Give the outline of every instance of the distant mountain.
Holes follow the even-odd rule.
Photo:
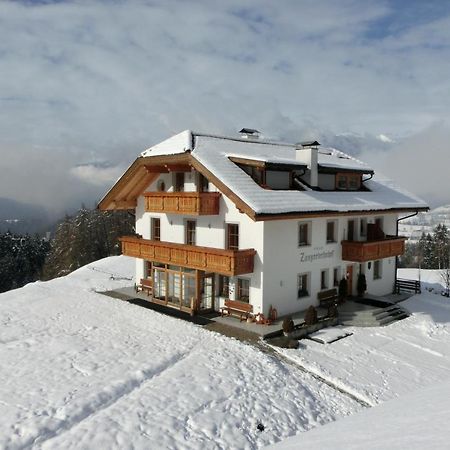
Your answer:
[[[0,232],[9,231],[20,234],[29,233],[44,233],[51,226],[51,221],[48,212],[41,206],[19,202],[12,199],[0,197]]]

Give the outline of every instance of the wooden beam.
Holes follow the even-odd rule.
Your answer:
[[[184,153],[172,155],[138,157],[129,167],[122,176],[107,193],[97,206],[101,210],[106,210],[115,209],[113,202],[117,200],[122,201],[123,199],[132,200],[135,196],[141,194],[136,194],[135,185],[140,182],[140,178],[143,176],[142,169],[146,166],[156,166],[173,165],[177,166],[180,165],[185,168],[189,166],[189,162],[191,158],[189,152],[184,152]],[[133,193],[133,197],[129,193]]]
[[[118,210],[122,210],[135,209],[138,203],[134,200],[128,200],[124,199],[126,200],[116,200],[112,201],[112,209]]]

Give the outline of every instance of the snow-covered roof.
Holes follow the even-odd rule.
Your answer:
[[[296,145],[249,138],[243,139],[197,133],[187,130],[144,151],[141,155],[145,157],[177,154],[187,152],[230,189],[257,214],[266,214],[301,213],[325,211],[330,212],[342,212],[399,209],[412,210],[427,208],[426,203],[414,195],[399,187],[392,181],[378,174],[364,184],[371,190],[365,191],[269,190],[262,188],[249,176],[240,169],[229,157],[235,157],[288,164],[300,164],[296,157]],[[342,152],[332,148],[321,148],[318,155],[319,167],[342,169],[371,173],[372,169],[360,161]]]
[[[360,172],[369,173],[374,173],[373,169],[366,164],[356,159],[349,156],[341,151],[331,148],[325,148],[319,150],[318,159],[319,167],[340,170],[352,170]]]

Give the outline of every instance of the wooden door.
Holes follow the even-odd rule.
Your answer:
[[[347,278],[348,296],[352,295],[353,291],[353,265],[348,265],[346,270]]]

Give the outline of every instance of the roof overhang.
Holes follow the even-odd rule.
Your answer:
[[[149,184],[157,178],[160,173],[165,173],[173,171],[187,171],[191,170],[191,157],[187,151],[186,153],[171,155],[138,157],[113,186],[99,203],[97,207],[101,210],[130,210],[135,208],[137,204],[137,199],[144,191]]]
[[[278,220],[299,219],[303,219],[323,217],[348,216],[357,215],[364,215],[383,214],[396,213],[421,212],[425,212],[430,209],[427,207],[421,207],[415,208],[410,207],[406,208],[398,208],[382,209],[364,210],[342,211],[334,211],[330,210],[297,212],[275,213],[258,213],[254,215],[253,220],[258,221]]]
[[[254,220],[255,211],[247,204],[225,184],[187,151],[186,153],[172,155],[139,157],[133,163],[109,191],[99,203],[97,207],[101,210],[132,210],[136,208],[138,197],[143,194],[148,185],[154,181],[161,173],[189,171],[193,168],[199,172],[211,182],[225,195],[235,204],[239,211],[246,214]]]
[[[305,170],[308,165],[301,163],[279,162],[259,160],[239,157],[229,156],[229,160],[234,163],[262,169],[266,170],[281,171],[286,171]]]
[[[338,166],[334,166],[322,165],[319,162],[318,167],[319,173],[327,174],[348,173],[354,173],[363,175],[364,174],[373,175],[374,171],[371,169],[343,167]]]

